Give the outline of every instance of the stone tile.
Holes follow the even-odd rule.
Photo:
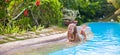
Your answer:
[[[24,39],[26,37],[24,36],[16,36],[16,38],[20,39]]]
[[[52,34],[47,33],[44,35],[48,36]]]
[[[1,34],[0,39],[1,40],[2,40],[8,36],[2,36]]]
[[[17,39],[12,38],[8,38],[8,40],[13,41]]]
[[[47,36],[44,34],[39,34],[40,37]]]

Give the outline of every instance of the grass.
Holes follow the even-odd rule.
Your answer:
[[[17,36],[9,36],[4,38],[2,39],[4,40],[0,40],[0,44],[7,43],[7,42],[11,42],[21,40],[25,40],[27,38],[22,39],[18,38],[15,37]]]
[[[7,43],[7,41],[0,40],[0,44]]]
[[[12,38],[16,40],[14,41],[20,40],[24,40],[26,38],[20,39],[21,38],[16,38],[16,36],[9,36],[9,38]]]

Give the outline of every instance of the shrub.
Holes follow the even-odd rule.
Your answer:
[[[58,23],[62,22],[60,21],[62,17],[62,13],[61,10],[62,6],[61,3],[57,0],[42,0],[41,3],[42,4],[38,7],[33,9],[35,16],[38,20],[40,24],[47,25],[45,26],[50,25],[52,24],[53,25],[58,25]]]

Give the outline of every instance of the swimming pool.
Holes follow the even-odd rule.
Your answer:
[[[79,44],[76,46],[64,49],[54,52],[53,52],[48,55],[120,55],[120,24],[119,23],[109,22],[95,22],[93,23],[89,23],[88,26],[90,26],[92,30],[92,31],[94,34],[94,38],[92,40],[88,41],[85,43],[81,45],[82,44]]]

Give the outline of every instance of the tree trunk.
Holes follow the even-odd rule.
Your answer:
[[[120,8],[117,10],[111,15],[110,16],[103,19],[100,21],[111,21],[112,18],[113,20],[117,21],[117,16],[120,15]]]

